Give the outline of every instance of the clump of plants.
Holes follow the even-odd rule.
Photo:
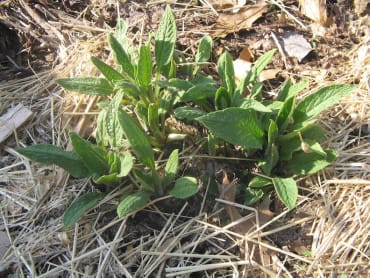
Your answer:
[[[203,125],[208,131],[206,152],[210,155],[217,155],[222,146],[239,150],[240,155],[256,159],[259,172],[245,187],[247,204],[253,204],[273,189],[288,209],[294,208],[298,194],[295,178],[299,175],[307,175],[317,172],[333,162],[338,155],[335,151],[322,148],[320,143],[325,131],[316,123],[318,114],[337,103],[341,97],[348,95],[354,87],[348,85],[336,85],[322,88],[301,100],[296,96],[308,85],[305,80],[293,86],[289,80],[284,83],[275,99],[264,99],[263,84],[257,80],[261,72],[271,60],[275,51],[268,52],[258,59],[253,67],[240,83],[236,85],[232,58],[228,52],[222,53],[217,62],[217,76],[207,76],[202,71],[202,64],[210,60],[212,49],[212,39],[207,35],[201,40],[192,67],[176,49],[176,24],[171,9],[167,7],[156,33],[150,34],[148,42],[137,48],[131,45],[126,35],[127,24],[119,20],[115,34],[107,36],[117,65],[113,67],[93,56],[91,60],[104,77],[91,77],[60,79],[56,83],[68,90],[85,94],[106,97],[98,105],[101,110],[97,119],[96,144],[86,140],[71,132],[72,151],[66,151],[54,145],[35,145],[16,150],[33,161],[60,166],[76,178],[90,177],[94,183],[110,186],[129,184],[117,208],[118,217],[123,217],[148,204],[151,199],[169,194],[176,198],[188,198],[198,192],[198,177],[179,176],[179,150],[172,149],[165,165],[161,168],[156,161],[155,149],[169,148],[171,140],[182,140],[185,134],[172,134],[166,120],[171,115],[196,126]],[[73,202],[64,214],[64,224],[69,227],[103,199],[106,194],[99,192],[91,192],[83,195]]]

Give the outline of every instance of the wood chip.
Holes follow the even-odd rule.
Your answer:
[[[1,143],[7,139],[14,131],[16,129],[26,122],[33,114],[32,112],[21,104],[19,104],[14,107],[10,108],[5,114],[0,117],[0,143]]]

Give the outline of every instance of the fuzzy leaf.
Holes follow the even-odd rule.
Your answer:
[[[125,78],[117,71],[113,68],[96,57],[92,56],[91,59],[92,63],[96,66],[105,77],[105,78],[111,82],[117,81]]]
[[[123,71],[130,77],[134,80],[135,74],[135,68],[131,61],[131,59],[124,47],[116,38],[113,34],[109,34],[108,36],[108,40],[111,47],[114,53],[114,56],[117,63],[121,66]]]
[[[63,218],[63,222],[65,227],[70,227],[74,224],[88,211],[94,207],[102,200],[105,195],[102,193],[95,192],[91,192],[82,195],[72,203],[69,207],[65,212]]]
[[[230,96],[227,91],[224,87],[221,87],[217,89],[215,96],[215,102],[216,110],[220,110],[225,109],[231,106],[231,101]]]
[[[78,92],[83,94],[92,95],[105,96],[113,94],[113,88],[107,79],[103,78],[87,77],[81,78],[69,78],[59,79],[55,82],[67,90]]]
[[[177,178],[174,188],[168,193],[172,196],[179,199],[185,199],[191,196],[192,196],[198,192],[198,184],[196,178],[192,177],[182,177],[178,179]]]
[[[339,102],[341,98],[347,96],[352,92],[355,87],[351,85],[332,85],[319,89],[319,90],[303,99],[298,105],[294,114],[294,118],[295,122],[302,122],[313,118],[323,111],[334,105]]]
[[[165,169],[164,175],[163,182],[164,187],[167,187],[174,179],[177,173],[179,160],[178,153],[178,149],[175,149],[170,155],[166,164]]]
[[[167,65],[169,64],[172,58],[174,51],[176,40],[176,24],[175,19],[169,6],[167,6],[160,23],[155,37],[155,55],[156,59],[157,67],[161,70]]]
[[[209,129],[215,136],[235,145],[239,145],[246,149],[251,148],[261,149],[263,142],[263,131],[260,126],[254,111],[240,108],[229,108],[224,110],[209,113],[196,119]]]
[[[304,175],[313,174],[323,169],[328,166],[335,161],[338,155],[336,151],[330,150],[325,150],[326,154],[326,158],[322,156],[324,155],[313,152],[311,153],[298,152],[293,154],[292,159],[288,161],[285,165],[287,171],[291,174]]]
[[[125,135],[138,159],[140,160],[140,162],[147,166],[152,170],[155,168],[154,161],[154,154],[151,146],[145,134],[137,125],[129,115],[123,110],[119,110],[118,115],[121,126]]]
[[[207,35],[202,38],[198,47],[198,49],[197,53],[195,57],[195,62],[198,63],[206,62],[210,59],[212,51],[213,43],[213,41],[211,37]]]
[[[115,148],[116,147],[122,147],[123,145],[123,130],[121,126],[118,117],[119,106],[120,107],[123,96],[123,92],[118,92],[111,101],[106,111],[105,117],[101,126],[99,127],[106,130],[106,133],[108,137],[108,141],[111,147]]]
[[[151,194],[147,192],[143,191],[139,191],[137,192],[129,195],[124,198],[119,204],[117,208],[117,213],[119,218],[123,217],[134,211],[139,209],[147,205],[150,199]]]
[[[198,84],[194,86],[193,86],[184,93],[180,100],[183,102],[190,102],[210,98],[208,97],[213,97],[215,96],[216,88],[207,84]]]
[[[131,154],[132,153],[126,152],[119,154],[120,166],[120,170],[117,176],[118,177],[124,177],[128,175],[133,167],[134,160]]]
[[[176,118],[180,119],[193,120],[205,114],[206,113],[198,108],[189,106],[181,106],[183,107],[179,107],[174,110],[174,115],[175,113]]]
[[[276,123],[279,128],[280,133],[283,133],[291,120],[292,116],[294,112],[295,104],[295,97],[291,97],[286,100],[283,105],[279,111],[277,116]]]
[[[279,178],[277,177],[272,179],[275,190],[277,192],[278,196],[282,202],[286,205],[288,209],[292,209],[295,207],[298,195],[298,188],[296,182],[291,178]]]
[[[54,164],[62,168],[68,172],[72,176],[77,178],[82,177],[86,177],[90,175],[89,170],[85,166],[81,159],[76,153],[72,152],[68,152],[58,147],[53,145],[43,144],[34,145],[24,148],[18,148],[17,152],[34,161],[42,163],[49,165]]]
[[[100,176],[109,172],[109,167],[107,159],[106,154],[102,149],[86,140],[79,137],[74,131],[69,134],[71,140],[74,152],[80,157],[84,164],[89,170],[92,175],[96,176]]]
[[[223,87],[226,88],[230,96],[232,96],[234,92],[235,88],[235,75],[233,61],[231,56],[228,52],[224,52],[220,57],[217,63],[217,70],[222,82]]]
[[[150,45],[142,45],[140,48],[139,58],[138,63],[136,74],[136,78],[141,86],[145,88],[150,86],[151,82],[153,66],[151,54],[150,49]]]

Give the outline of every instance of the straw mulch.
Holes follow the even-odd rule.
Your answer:
[[[37,1],[9,0],[0,2],[0,23],[18,34],[21,42],[20,51],[1,56],[0,115],[20,103],[33,112],[33,117],[0,145],[0,258],[0,277],[21,277],[163,277],[260,277],[369,277],[370,185],[370,144],[369,139],[370,107],[369,92],[370,54],[368,19],[348,7],[342,9],[343,21],[336,34],[320,40],[315,59],[321,61],[298,64],[282,73],[298,81],[302,76],[311,80],[310,92],[323,85],[338,83],[355,83],[357,87],[353,94],[331,110],[321,114],[320,122],[327,130],[326,145],[339,151],[341,156],[334,164],[318,174],[300,180],[300,193],[297,208],[290,212],[281,210],[271,216],[266,223],[243,235],[234,232],[224,213],[224,199],[210,200],[207,184],[203,185],[202,193],[196,199],[171,206],[177,202],[166,198],[154,203],[133,217],[122,219],[116,217],[115,208],[124,189],[118,188],[109,194],[100,205],[67,231],[62,224],[63,212],[76,197],[93,189],[92,181],[71,179],[62,170],[29,161],[16,152],[14,148],[39,143],[49,143],[68,148],[68,132],[73,129],[86,138],[94,132],[97,99],[64,91],[53,82],[56,78],[72,76],[89,76],[98,74],[89,61],[91,54],[111,61],[105,35],[112,31],[118,16],[128,19],[133,42],[138,44],[142,36],[157,26],[165,1],[110,1]],[[204,29],[200,24],[208,17],[213,21],[215,16],[210,8],[185,1],[171,2],[178,21],[180,42],[193,52]],[[217,48],[240,51],[243,46],[240,38],[233,34],[215,43]],[[246,249],[251,242],[268,252],[269,262],[255,262],[249,254],[255,251]],[[299,13],[290,0],[292,13],[300,22],[310,22]],[[183,149],[182,156],[194,155],[192,149]],[[256,30],[269,22],[267,16],[257,25]],[[7,33],[2,33],[0,40],[5,41]],[[256,217],[254,210],[245,217]],[[7,40],[9,51],[15,46]],[[340,3],[329,7],[341,9]],[[277,7],[269,16],[280,11]],[[242,207],[245,213],[251,208]]]

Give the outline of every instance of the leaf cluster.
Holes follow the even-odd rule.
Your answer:
[[[74,133],[70,133],[73,150],[68,152],[54,145],[35,145],[16,150],[21,154],[37,162],[56,165],[64,169],[76,178],[91,177],[95,183],[119,187],[125,179],[131,181],[117,207],[118,216],[123,217],[147,205],[151,199],[168,194],[181,199],[190,197],[198,192],[198,182],[196,177],[178,175],[180,157],[177,149],[172,150],[164,166],[157,165],[155,150],[166,145],[173,136],[166,125],[166,119],[172,115],[191,124],[202,125],[208,130],[208,154],[217,155],[224,147],[238,149],[244,155],[256,159],[260,173],[251,179],[245,187],[247,204],[253,204],[273,189],[289,210],[295,206],[298,194],[295,176],[315,173],[336,160],[337,153],[320,145],[325,131],[316,123],[317,116],[351,92],[354,87],[347,85],[336,85],[322,88],[300,100],[298,94],[309,85],[305,80],[293,85],[289,80],[285,82],[274,99],[266,99],[263,94],[263,85],[257,78],[273,57],[275,50],[270,51],[261,56],[242,80],[236,84],[232,57],[228,52],[222,53],[217,62],[218,79],[202,73],[202,67],[211,57],[213,41],[209,36],[202,37],[192,66],[175,48],[176,40],[176,24],[171,9],[167,7],[156,33],[151,35],[148,42],[136,48],[131,45],[126,35],[128,25],[122,20],[117,23],[116,33],[108,35],[108,41],[114,55],[116,66],[110,66],[95,56],[90,59],[100,71],[103,77],[85,77],[60,79],[55,82],[66,89],[84,94],[106,97],[98,104],[101,110],[97,119],[96,145]],[[90,191],[73,202],[64,214],[64,225],[70,226],[102,200],[106,194]]]

